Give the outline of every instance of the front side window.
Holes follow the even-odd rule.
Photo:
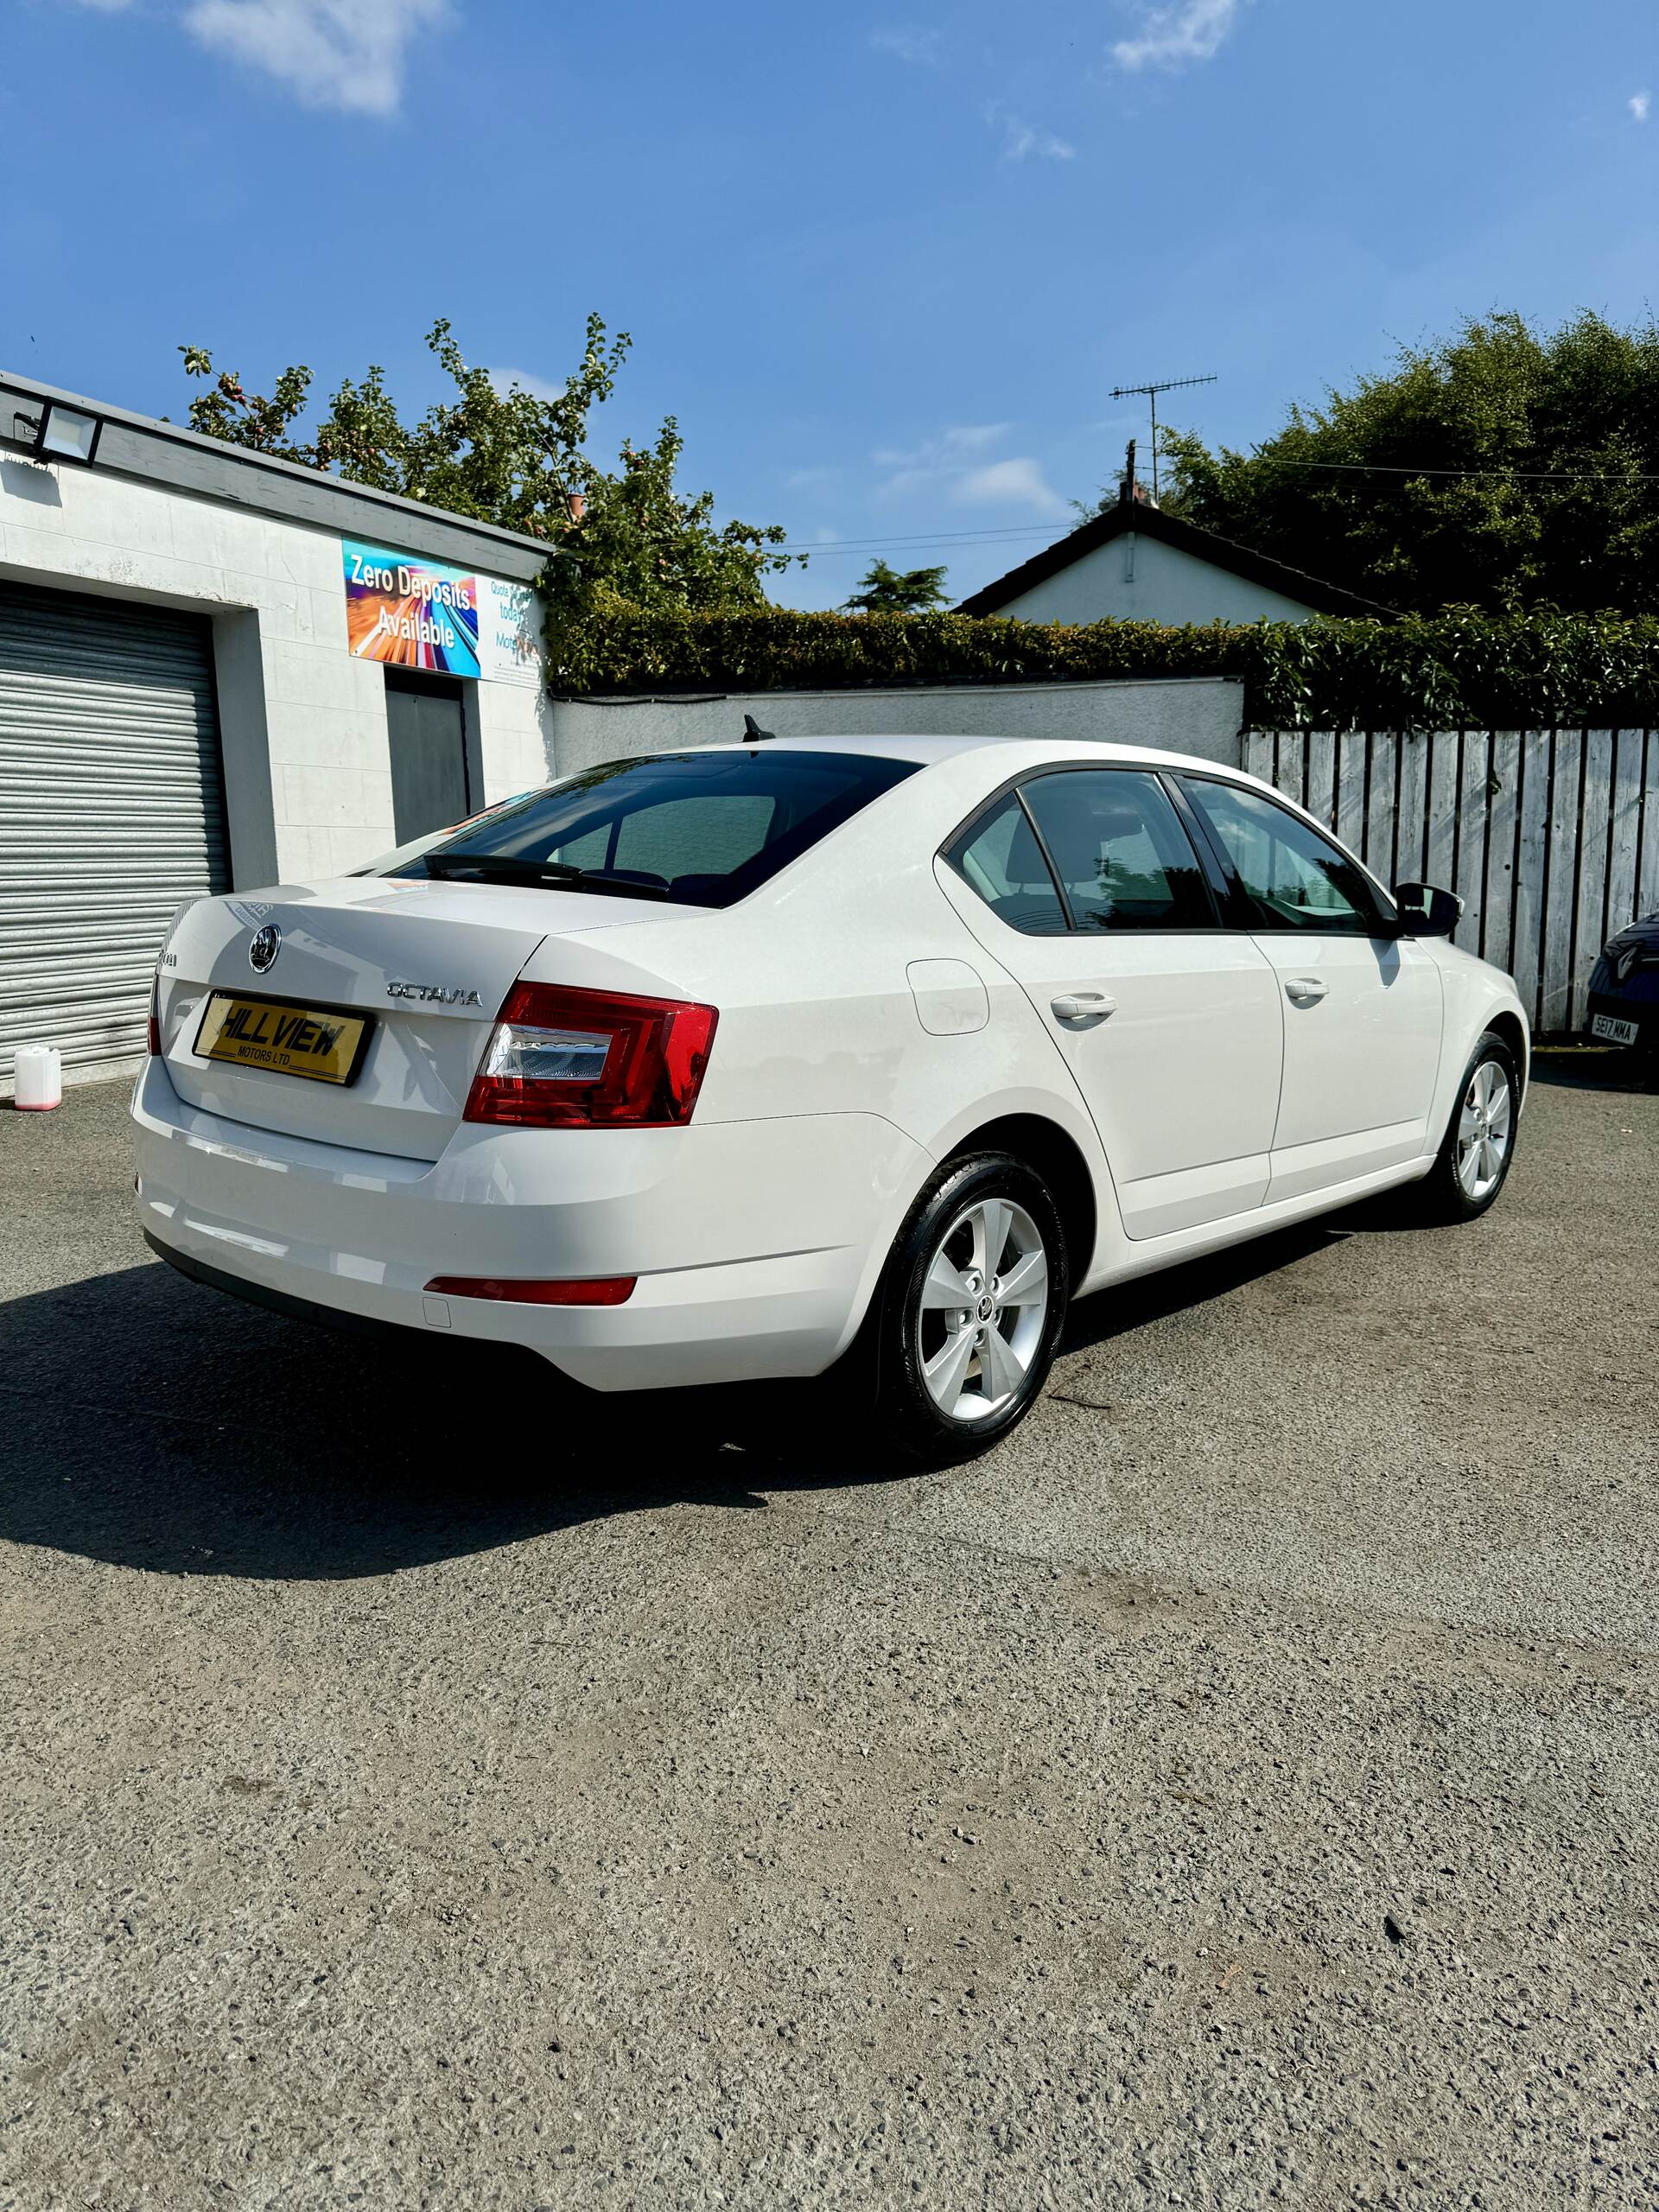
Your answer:
[[[1380,927],[1380,908],[1370,887],[1357,867],[1316,830],[1266,797],[1249,790],[1203,778],[1183,778],[1183,786],[1222,846],[1257,913],[1256,927],[1270,931],[1301,931],[1354,935],[1371,935]]]
[[[1141,770],[1065,770],[1037,777],[1024,787],[1025,797],[1065,895],[1075,928],[1083,932],[1185,930],[1215,926],[1214,913],[1196,854],[1167,794],[1154,773]]]
[[[753,749],[739,752],[721,748],[619,761],[592,769],[543,791],[526,794],[421,844],[391,855],[380,870],[397,875],[510,882],[718,907],[734,905],[884,791],[917,771],[915,763],[862,754]]]

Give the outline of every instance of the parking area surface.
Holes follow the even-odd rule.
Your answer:
[[[790,1393],[731,1418],[671,1395],[572,1404],[520,1363],[327,1336],[217,1298],[150,1260],[130,1219],[122,1085],[76,1090],[54,1116],[0,1116],[0,2205],[10,2212],[607,2206],[1620,2207],[1659,2201],[1659,1095],[1610,1055],[1541,1061],[1509,1191],[1472,1230],[1412,1230],[1384,1203],[1081,1306],[1046,1398],[1014,1438],[973,1466],[922,1477],[816,1440],[817,1414]]]

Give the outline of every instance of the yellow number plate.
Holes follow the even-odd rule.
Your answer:
[[[210,995],[194,1043],[195,1054],[213,1060],[342,1085],[352,1083],[372,1024],[367,1017],[218,992]]]

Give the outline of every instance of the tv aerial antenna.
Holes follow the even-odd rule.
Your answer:
[[[1158,499],[1158,435],[1156,397],[1161,392],[1218,380],[1214,373],[1114,387],[1109,395],[1114,400],[1133,396],[1144,396],[1148,397],[1151,420],[1152,487],[1154,504]]]

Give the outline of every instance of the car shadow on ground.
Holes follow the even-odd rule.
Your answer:
[[[383,1574],[531,1538],[616,1514],[683,1502],[738,1510],[765,1510],[766,1492],[828,1490],[916,1478],[916,1465],[887,1446],[874,1421],[830,1417],[837,1390],[792,1384],[599,1397],[566,1384],[535,1356],[476,1344],[340,1334],[241,1305],[151,1262],[13,1300],[0,1308],[0,1394],[9,1439],[0,1486],[0,1538],[162,1573],[310,1580]],[[1066,1343],[1096,1343],[1224,1294],[1342,1235],[1335,1224],[1295,1230],[1085,1301],[1074,1313]]]
[[[916,1472],[870,1420],[848,1416],[841,1388],[791,1385],[601,1397],[572,1389],[533,1356],[468,1343],[341,1335],[248,1307],[147,1262],[0,1305],[0,1400],[7,1436],[0,1481],[0,1538],[162,1573],[314,1580],[382,1574],[561,1530],[595,1518],[682,1502],[740,1510],[764,1510],[766,1493],[912,1479]],[[1418,1228],[1408,1193],[1396,1192],[1094,1295],[1073,1307],[1062,1348],[1075,1352],[1195,1309],[1353,1236]],[[1618,1054],[1541,1056],[1535,1066],[1539,1084],[1630,1090],[1652,1078]]]
[[[1599,1046],[1541,1047],[1532,1060],[1531,1079],[1537,1086],[1646,1096],[1659,1094],[1659,1053],[1637,1052]]]
[[[534,1355],[463,1341],[339,1333],[240,1305],[153,1262],[16,1299],[0,1307],[0,1394],[9,1438],[0,1488],[0,1537],[161,1573],[308,1579],[381,1574],[518,1541],[613,1513],[684,1500],[749,1510],[764,1505],[746,1478],[752,1454],[730,1444],[716,1394],[679,1392],[605,1399],[569,1387]]]

